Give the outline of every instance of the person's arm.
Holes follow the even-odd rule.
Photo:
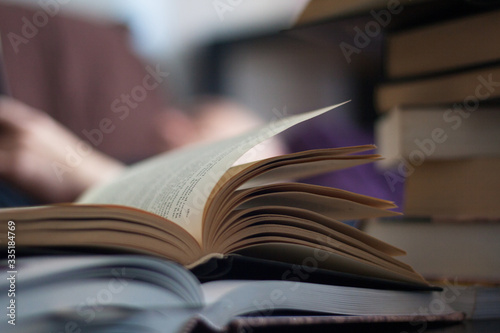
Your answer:
[[[43,202],[51,203],[73,201],[84,191],[91,186],[111,179],[125,167],[119,162],[97,151],[79,139],[45,113],[30,107],[16,100],[5,97],[0,97],[0,178],[10,183]]]

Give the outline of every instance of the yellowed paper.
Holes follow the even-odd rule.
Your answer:
[[[211,144],[196,146],[164,154],[145,161],[132,167],[114,182],[90,191],[80,199],[78,203],[117,204],[134,207],[148,211],[166,218],[176,223],[191,234],[201,243],[202,235],[202,222],[203,212],[208,198],[215,185],[222,175],[246,152],[256,145],[293,126],[304,121],[320,115],[345,103],[281,119],[242,135]]]

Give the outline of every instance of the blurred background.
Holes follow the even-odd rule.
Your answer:
[[[60,2],[61,13],[74,16],[88,20],[103,21],[126,25],[130,31],[130,42],[136,52],[150,63],[164,63],[170,73],[168,88],[169,95],[179,104],[188,103],[192,97],[206,92],[231,94],[235,97],[263,112],[271,106],[280,107],[286,99],[278,104],[268,95],[277,94],[291,88],[282,85],[290,80],[273,81],[270,76],[278,72],[277,67],[282,61],[270,62],[269,58],[294,57],[286,50],[280,54],[271,54],[272,50],[281,48],[262,44],[259,51],[252,47],[257,37],[274,34],[291,27],[295,18],[306,4],[308,0],[246,1],[215,1],[136,0],[72,0]],[[260,88],[268,93],[262,94],[256,90],[260,86],[244,75],[255,70],[262,72],[254,72],[254,79],[264,73],[266,84]],[[0,2],[30,6],[35,9],[40,9],[39,0],[3,0]],[[273,66],[273,72],[269,72],[267,66]],[[306,72],[304,67],[296,70]],[[267,55],[261,52],[268,48]],[[271,103],[267,103],[266,99],[270,99]],[[232,44],[238,44],[236,48]]]
[[[296,18],[307,4],[308,0],[277,0],[273,1],[257,0],[250,1],[238,0],[187,0],[183,1],[167,0],[104,0],[59,0],[61,13],[93,21],[103,21],[126,25],[130,32],[130,42],[134,50],[149,63],[164,64],[170,74],[168,80],[168,93],[173,102],[183,105],[190,103],[193,97],[203,94],[217,94],[231,97],[255,110],[265,117],[272,116],[271,109],[287,107],[293,111],[304,111],[311,108],[320,107],[352,98],[352,94],[345,91],[348,86],[345,74],[348,67],[344,59],[337,59],[337,50],[329,50],[284,31],[291,28]],[[1,0],[0,3],[23,5],[38,9],[44,1],[32,0]]]
[[[379,56],[381,36],[377,36],[351,63],[347,62],[339,47],[339,42],[352,27],[326,29],[326,40],[312,40],[293,27],[296,19],[307,4],[308,0],[185,0],[181,1],[169,0],[1,0],[0,3],[30,8],[33,12],[16,14],[32,22],[33,14],[47,7],[57,8],[57,16],[40,29],[40,35],[49,33],[49,28],[59,17],[64,16],[101,25],[125,27],[128,46],[145,63],[169,73],[158,92],[169,110],[176,110],[175,121],[183,117],[178,114],[198,115],[209,114],[215,111],[237,109],[265,122],[291,114],[307,111],[350,100],[348,105],[286,133],[282,150],[293,151],[317,148],[367,144],[373,144],[373,122],[375,115],[372,104],[373,84],[380,70]],[[114,72],[108,69],[101,58],[114,57],[110,40],[97,48],[87,41],[97,39],[90,34],[86,35],[61,25],[58,35],[65,37],[70,52],[58,44],[55,58],[45,61],[66,77],[61,82],[71,81],[69,74],[76,67],[68,62],[53,60],[58,58],[65,59],[69,53],[92,53],[91,57],[80,55],[102,75],[98,80],[102,86],[113,72],[122,85],[99,105],[86,105],[81,112],[110,112],[109,106],[119,92],[130,92],[134,84],[125,85],[116,61],[112,65]],[[378,196],[398,202],[399,195],[371,165],[308,180],[313,183],[334,186],[368,195]],[[130,134],[144,119],[131,117],[97,148],[127,163],[136,161],[162,150],[143,148],[147,138],[133,139]],[[98,126],[98,121],[54,111],[50,114],[84,139]],[[174,123],[171,116],[155,121],[155,125],[167,123],[164,131],[174,147],[190,140],[178,139],[185,134],[177,128],[167,125]],[[53,107],[29,101],[29,95],[24,101],[43,110],[61,108],[61,102]],[[19,43],[20,55],[27,53],[22,50],[43,39],[37,36],[25,44]],[[104,96],[103,87],[87,88],[97,98]],[[238,118],[230,118],[225,111],[220,116],[231,126],[238,122]],[[82,88],[75,85],[66,95],[77,95]],[[18,82],[19,88],[32,78],[26,73],[24,83]],[[19,64],[25,72],[38,71]],[[75,76],[89,76],[87,69]],[[57,91],[52,94],[61,100],[61,93]],[[210,127],[209,121],[202,120],[203,126]],[[66,83],[61,83],[61,89],[68,90]],[[153,109],[144,102],[140,107]],[[12,55],[11,60],[18,61],[20,57]],[[213,132],[220,132],[220,127],[214,126]],[[50,49],[45,43],[40,49]],[[93,118],[100,119],[102,114]]]

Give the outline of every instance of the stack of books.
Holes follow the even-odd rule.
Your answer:
[[[500,191],[500,177],[496,171],[500,166],[500,115],[498,103],[500,95],[500,40],[497,33],[500,29],[500,11],[497,10],[395,32],[387,34],[385,49],[385,81],[376,88],[375,101],[377,109],[382,115],[377,125],[377,144],[386,160],[380,164],[384,167],[393,167],[394,173],[385,173],[390,186],[405,179],[405,201],[404,212],[411,215],[449,217],[500,218],[500,211],[495,194]]]
[[[380,152],[386,159],[379,162],[389,186],[394,187],[404,182],[404,212],[406,217],[394,223],[379,220],[367,223],[366,231],[407,249],[411,257],[406,259],[427,277],[460,279],[466,281],[478,281],[493,284],[500,282],[500,258],[495,254],[500,252],[499,243],[491,238],[500,237],[500,172],[500,35],[500,10],[491,11],[459,17],[427,25],[415,26],[387,33],[384,48],[384,80],[375,89],[375,105],[380,116],[376,126],[376,142]]]
[[[360,227],[371,235],[396,245],[409,253],[401,259],[412,266],[428,279],[444,285],[447,303],[474,304],[474,311],[466,311],[469,319],[500,318],[500,262],[498,237],[500,233],[498,195],[500,191],[500,177],[496,171],[500,169],[500,115],[498,103],[500,95],[500,51],[499,46],[500,16],[498,1],[396,1],[361,0],[343,3],[325,0],[312,0],[297,20],[296,35],[331,47],[342,53],[342,44],[357,47],[349,57],[355,60],[349,66],[365,74],[365,81],[378,81],[374,91],[374,106],[380,117],[376,126],[376,143],[383,160],[377,162],[390,188],[398,194],[404,185],[403,217],[369,219]],[[383,62],[382,66],[365,66],[366,59],[378,58]],[[370,50],[361,48],[362,35],[367,44],[370,40]],[[367,72],[366,67],[375,70],[375,74]]]

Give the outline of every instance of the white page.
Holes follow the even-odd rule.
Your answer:
[[[299,123],[317,116],[346,103],[346,102],[333,106],[277,120],[243,135],[206,145],[195,146],[160,155],[140,163],[133,167],[114,182],[86,193],[78,202],[83,203],[118,204],[137,208],[151,212],[166,218],[178,224],[194,236],[201,244],[202,238],[202,221],[204,208],[210,193],[221,176],[245,153],[258,144]]]
[[[227,280],[204,283],[202,287],[207,304],[200,316],[208,324],[216,330],[220,330],[226,325],[237,315],[249,313],[259,316],[270,315],[279,310],[305,310],[320,313],[375,316],[415,316],[419,314],[424,314],[421,309],[429,309],[434,302],[439,301],[440,307],[438,311],[432,311],[433,315],[446,315],[456,312],[445,302],[441,302],[439,292],[425,292],[384,290],[315,284],[303,282],[299,283],[294,281],[235,281]]]

